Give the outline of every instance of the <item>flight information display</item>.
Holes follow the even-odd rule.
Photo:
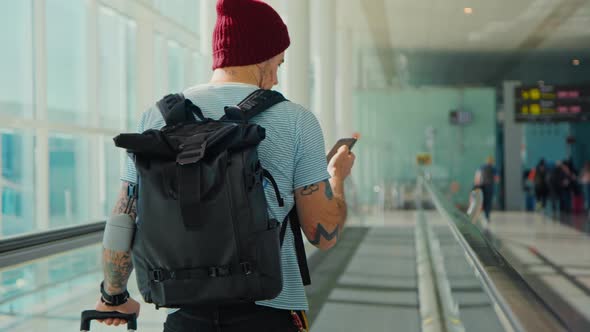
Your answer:
[[[582,121],[590,121],[590,85],[584,86],[564,86],[543,85],[539,86],[526,86],[516,88],[515,95],[515,120],[518,122],[533,122]]]

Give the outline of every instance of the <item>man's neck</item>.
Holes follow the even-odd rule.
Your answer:
[[[258,80],[254,70],[251,66],[241,66],[239,67],[233,67],[219,68],[215,70],[209,83],[241,83],[253,85],[258,86]]]

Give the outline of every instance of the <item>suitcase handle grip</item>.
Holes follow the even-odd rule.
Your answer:
[[[137,330],[137,321],[136,314],[126,314],[114,311],[110,312],[104,312],[93,310],[84,310],[81,315],[81,331],[90,331],[90,322],[93,320],[101,319],[116,318],[126,320],[128,325],[128,330]]]

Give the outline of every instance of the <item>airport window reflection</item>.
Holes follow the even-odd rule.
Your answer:
[[[27,132],[12,130],[0,129],[0,166],[1,170],[0,179],[0,190],[1,194],[0,207],[0,238],[13,235],[29,232],[33,229],[34,221],[34,209],[29,208],[35,204],[34,198],[33,173],[34,157],[32,153],[33,149],[33,138],[31,134]]]
[[[136,26],[134,22],[110,9],[101,6],[98,19],[99,33],[99,87],[98,110],[100,115],[100,128],[131,129],[136,117],[136,94],[135,87],[136,67],[135,60]]]
[[[153,8],[158,11],[168,18],[172,20],[176,23],[194,32],[198,32],[199,26],[199,21],[194,18],[199,16],[200,8],[200,0],[152,0]]]
[[[55,0],[46,0],[46,7],[47,83],[47,96],[48,120],[80,125],[87,125],[89,121],[88,106],[88,85],[87,78],[88,74],[87,33],[86,1]]]
[[[185,77],[186,59],[187,55],[186,53],[186,49],[174,41],[168,41],[167,45],[168,67],[168,91],[173,92],[182,92],[186,86]]]
[[[200,13],[200,1],[179,1],[176,6],[164,6],[163,2],[153,1],[158,10],[149,13],[152,19],[138,14],[135,9],[144,5],[137,1],[129,6],[115,5],[111,8],[108,2],[97,1],[96,6],[86,1],[50,0],[39,2],[25,0],[0,2],[0,39],[7,45],[0,56],[0,162],[2,172],[0,179],[0,237],[26,234],[102,220],[110,214],[120,188],[120,173],[127,158],[124,151],[115,147],[112,138],[121,132],[135,131],[139,119],[138,115],[171,89],[182,92],[188,81],[202,80],[207,74],[208,58],[202,55],[197,44],[199,23],[193,18]],[[171,22],[161,32],[137,28],[153,19]],[[148,83],[138,81],[139,66],[154,66]],[[139,52],[139,45],[153,45],[153,55],[145,57],[145,52]],[[36,27],[34,17],[44,15],[44,27]],[[98,54],[91,56],[87,52],[96,50]],[[40,82],[34,82],[35,77],[45,78]],[[184,71],[187,64],[191,67],[190,72]],[[31,122],[18,122],[23,117]],[[36,106],[35,101],[45,102]]]
[[[21,1],[0,1],[0,39],[3,44],[0,66],[0,115],[30,118],[33,116],[33,77],[32,4],[31,0]]]
[[[154,33],[154,67],[154,94],[155,92],[154,98],[160,98],[167,93],[167,82],[168,78],[167,67],[167,58],[164,53],[165,49],[164,38],[161,33]]]
[[[54,228],[89,222],[89,204],[96,204],[88,202],[89,185],[89,161],[88,154],[90,153],[88,139],[84,137],[55,133],[49,137],[49,187],[50,227]]]

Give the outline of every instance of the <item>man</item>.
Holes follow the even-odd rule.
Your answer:
[[[494,158],[491,156],[489,156],[485,164],[479,168],[477,172],[474,180],[475,186],[481,188],[483,195],[483,207],[485,216],[488,222],[490,221],[490,215],[492,207],[493,198],[494,194],[495,184],[499,183],[499,176],[497,171],[494,165]]]
[[[311,243],[323,250],[331,248],[337,241],[344,225],[347,209],[344,197],[344,181],[350,173],[356,157],[343,146],[327,165],[321,128],[314,114],[291,102],[282,102],[272,107],[251,120],[266,129],[266,139],[259,144],[258,151],[261,162],[277,181],[280,192],[285,201],[285,206],[281,208],[275,200],[268,199],[269,213],[275,220],[284,220],[291,208],[296,204],[303,232]],[[287,28],[274,10],[262,1],[252,0],[219,0],[217,6],[218,15],[213,37],[213,75],[209,83],[184,90],[184,96],[200,107],[206,117],[219,118],[223,115],[224,106],[235,105],[257,89],[270,89],[278,83],[277,71],[284,58],[284,53],[290,43]],[[169,314],[163,331],[300,331],[296,324],[300,320],[306,321],[303,312],[309,309],[298,267],[291,230],[288,226],[281,254],[283,277],[283,291],[275,298],[268,301],[232,306],[182,308]],[[103,249],[104,291],[113,296],[125,292],[127,281],[132,270],[131,252],[119,252]],[[113,212],[119,214],[127,211],[135,219],[136,213],[134,202],[129,203],[127,187],[136,181],[136,171],[133,163],[129,162],[119,200]],[[164,127],[164,120],[155,106],[142,115],[138,131]],[[125,304],[110,307],[102,300],[97,303],[97,310],[139,314],[139,303],[130,297]],[[103,321],[108,325],[120,325],[122,320],[110,319]],[[267,197],[272,194],[272,187],[267,186]]]
[[[547,181],[548,176],[547,171],[545,160],[541,159],[530,176],[531,176],[534,184],[535,197],[537,201],[537,208],[543,211],[545,210],[547,198],[549,194],[549,187]]]

